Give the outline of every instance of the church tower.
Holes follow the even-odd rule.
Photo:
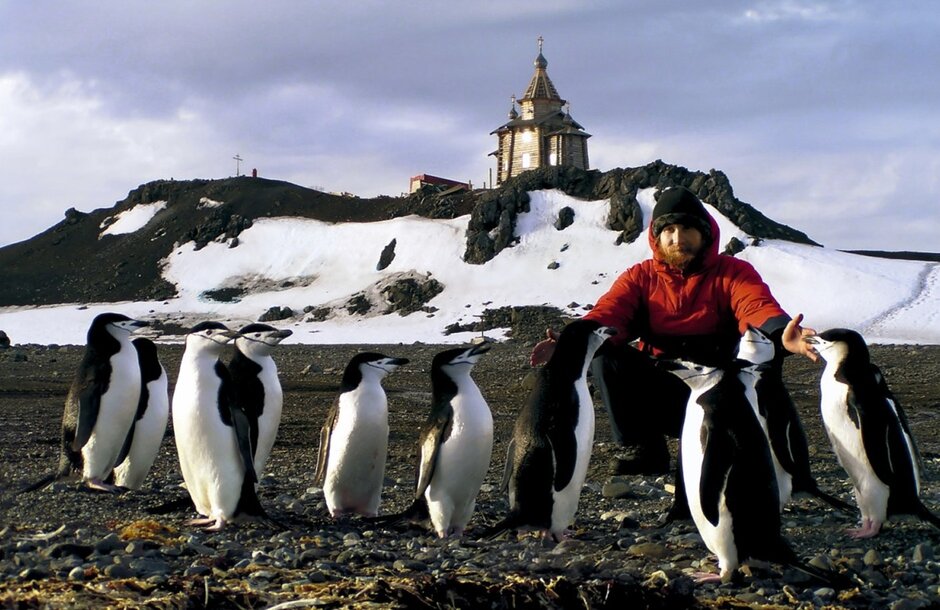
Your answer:
[[[516,96],[512,95],[509,121],[490,133],[498,136],[498,149],[492,153],[497,161],[497,185],[528,170],[546,166],[563,165],[589,169],[587,139],[591,136],[571,117],[568,103],[560,97],[546,70],[548,63],[542,53],[543,40],[541,35],[538,39],[539,53],[534,63],[535,72],[522,98],[518,100],[518,111]]]

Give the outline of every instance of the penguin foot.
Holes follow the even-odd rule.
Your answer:
[[[877,536],[880,531],[881,523],[877,521],[869,519],[864,519],[860,527],[847,530],[849,537],[856,539],[862,539],[871,538]]]
[[[461,537],[463,534],[464,528],[456,526],[451,526],[444,530],[437,532],[439,538],[443,539],[451,537]]]
[[[220,531],[225,525],[226,521],[221,518],[206,517],[202,518],[196,518],[185,521],[183,525],[201,527],[207,531]]]
[[[85,487],[90,490],[116,494],[127,490],[124,488],[104,482],[101,479],[95,478],[84,480]]]
[[[567,528],[558,532],[547,530],[544,532],[543,539],[547,541],[551,540],[556,543],[559,543],[565,539],[572,538],[573,530]]]
[[[720,583],[724,580],[720,574],[708,572],[696,572],[692,574],[693,579],[696,584],[703,584]]]

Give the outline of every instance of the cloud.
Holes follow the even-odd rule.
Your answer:
[[[191,177],[217,163],[211,157],[215,135],[204,130],[199,116],[181,107],[174,116],[157,120],[145,118],[115,118],[106,114],[95,82],[84,81],[72,75],[63,75],[55,87],[40,85],[23,73],[8,73],[0,77],[0,139],[0,158],[6,174],[14,178],[0,183],[0,205],[7,220],[0,229],[0,243],[24,239],[58,222],[67,208],[74,207],[82,210],[107,205],[138,184],[157,178]]]

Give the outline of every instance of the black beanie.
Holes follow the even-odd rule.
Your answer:
[[[677,224],[698,229],[706,242],[712,239],[710,217],[699,199],[690,191],[683,187],[673,187],[661,192],[652,214],[651,224],[653,236],[657,238],[665,227],[671,224]]]

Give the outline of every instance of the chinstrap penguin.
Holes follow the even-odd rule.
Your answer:
[[[95,317],[88,330],[84,355],[67,394],[63,414],[59,465],[55,473],[29,486],[23,492],[37,489],[53,481],[79,476],[87,487],[94,490],[114,492],[119,489],[105,481],[111,474],[135,417],[141,391],[141,375],[137,353],[130,339],[132,333],[149,324],[118,313],[104,313]]]
[[[412,504],[400,514],[387,516],[386,521],[429,518],[434,530],[440,538],[462,535],[475,509],[476,499],[490,464],[493,440],[493,420],[488,404],[470,375],[474,366],[491,347],[486,343],[467,348],[455,348],[435,354],[431,367],[432,401],[430,414],[419,432],[415,495]]]
[[[250,423],[247,414],[238,408],[232,394],[232,384],[229,371],[220,358],[227,343],[238,334],[217,322],[203,322],[192,328],[187,337],[172,401],[172,419],[179,461],[186,486],[197,512],[205,518],[189,520],[186,524],[204,526],[214,530],[222,529],[226,523],[241,515],[266,516],[255,492],[256,476],[250,439]]]
[[[157,456],[166,431],[169,411],[168,382],[166,371],[159,360],[156,346],[149,338],[135,338],[132,343],[136,349],[141,373],[141,391],[135,418],[129,431],[113,472],[113,480],[116,485],[130,489],[139,489]]]
[[[569,323],[561,332],[550,360],[537,371],[536,384],[516,420],[507,453],[503,485],[508,489],[509,515],[484,533],[484,537],[492,537],[507,529],[536,528],[559,541],[574,520],[591,455],[594,438],[594,407],[586,379],[588,369],[597,349],[617,331],[593,321],[579,320]]]
[[[820,382],[822,419],[837,458],[852,480],[856,501],[861,514],[860,527],[848,531],[853,538],[869,538],[877,535],[888,517],[899,514],[912,514],[940,528],[940,519],[926,508],[919,496],[921,460],[903,409],[890,390],[879,368],[871,362],[868,348],[862,336],[854,330],[836,328],[804,339],[826,363]]]
[[[688,384],[691,391],[680,441],[683,476],[690,510],[695,524],[707,548],[718,556],[719,574],[699,574],[698,582],[729,581],[742,563],[751,558],[775,562],[793,567],[833,586],[843,587],[845,581],[840,575],[815,568],[801,561],[782,535],[777,484],[769,445],[736,367],[719,368],[680,363],[685,366],[672,371]]]
[[[248,416],[254,468],[257,478],[261,478],[275,441],[282,413],[283,395],[276,365],[271,355],[277,345],[293,333],[289,330],[279,330],[266,324],[254,323],[240,329],[234,342],[235,353],[228,366],[232,381],[233,395],[236,401],[236,407]]]
[[[368,352],[355,355],[345,367],[339,394],[328,413],[321,431],[315,473],[315,482],[323,488],[325,503],[332,517],[339,518],[354,514],[370,517],[378,515],[386,464],[389,430],[387,396],[381,384],[383,378],[408,362],[407,359],[389,357],[378,353]]]
[[[748,386],[749,396],[768,439],[777,479],[781,510],[787,504],[793,495],[806,493],[821,500],[841,511],[849,513],[853,511],[853,506],[821,490],[811,472],[807,438],[796,408],[782,379],[783,354],[779,353],[772,339],[763,331],[749,326],[739,342],[737,358],[742,362],[741,380],[754,388],[752,395]]]

